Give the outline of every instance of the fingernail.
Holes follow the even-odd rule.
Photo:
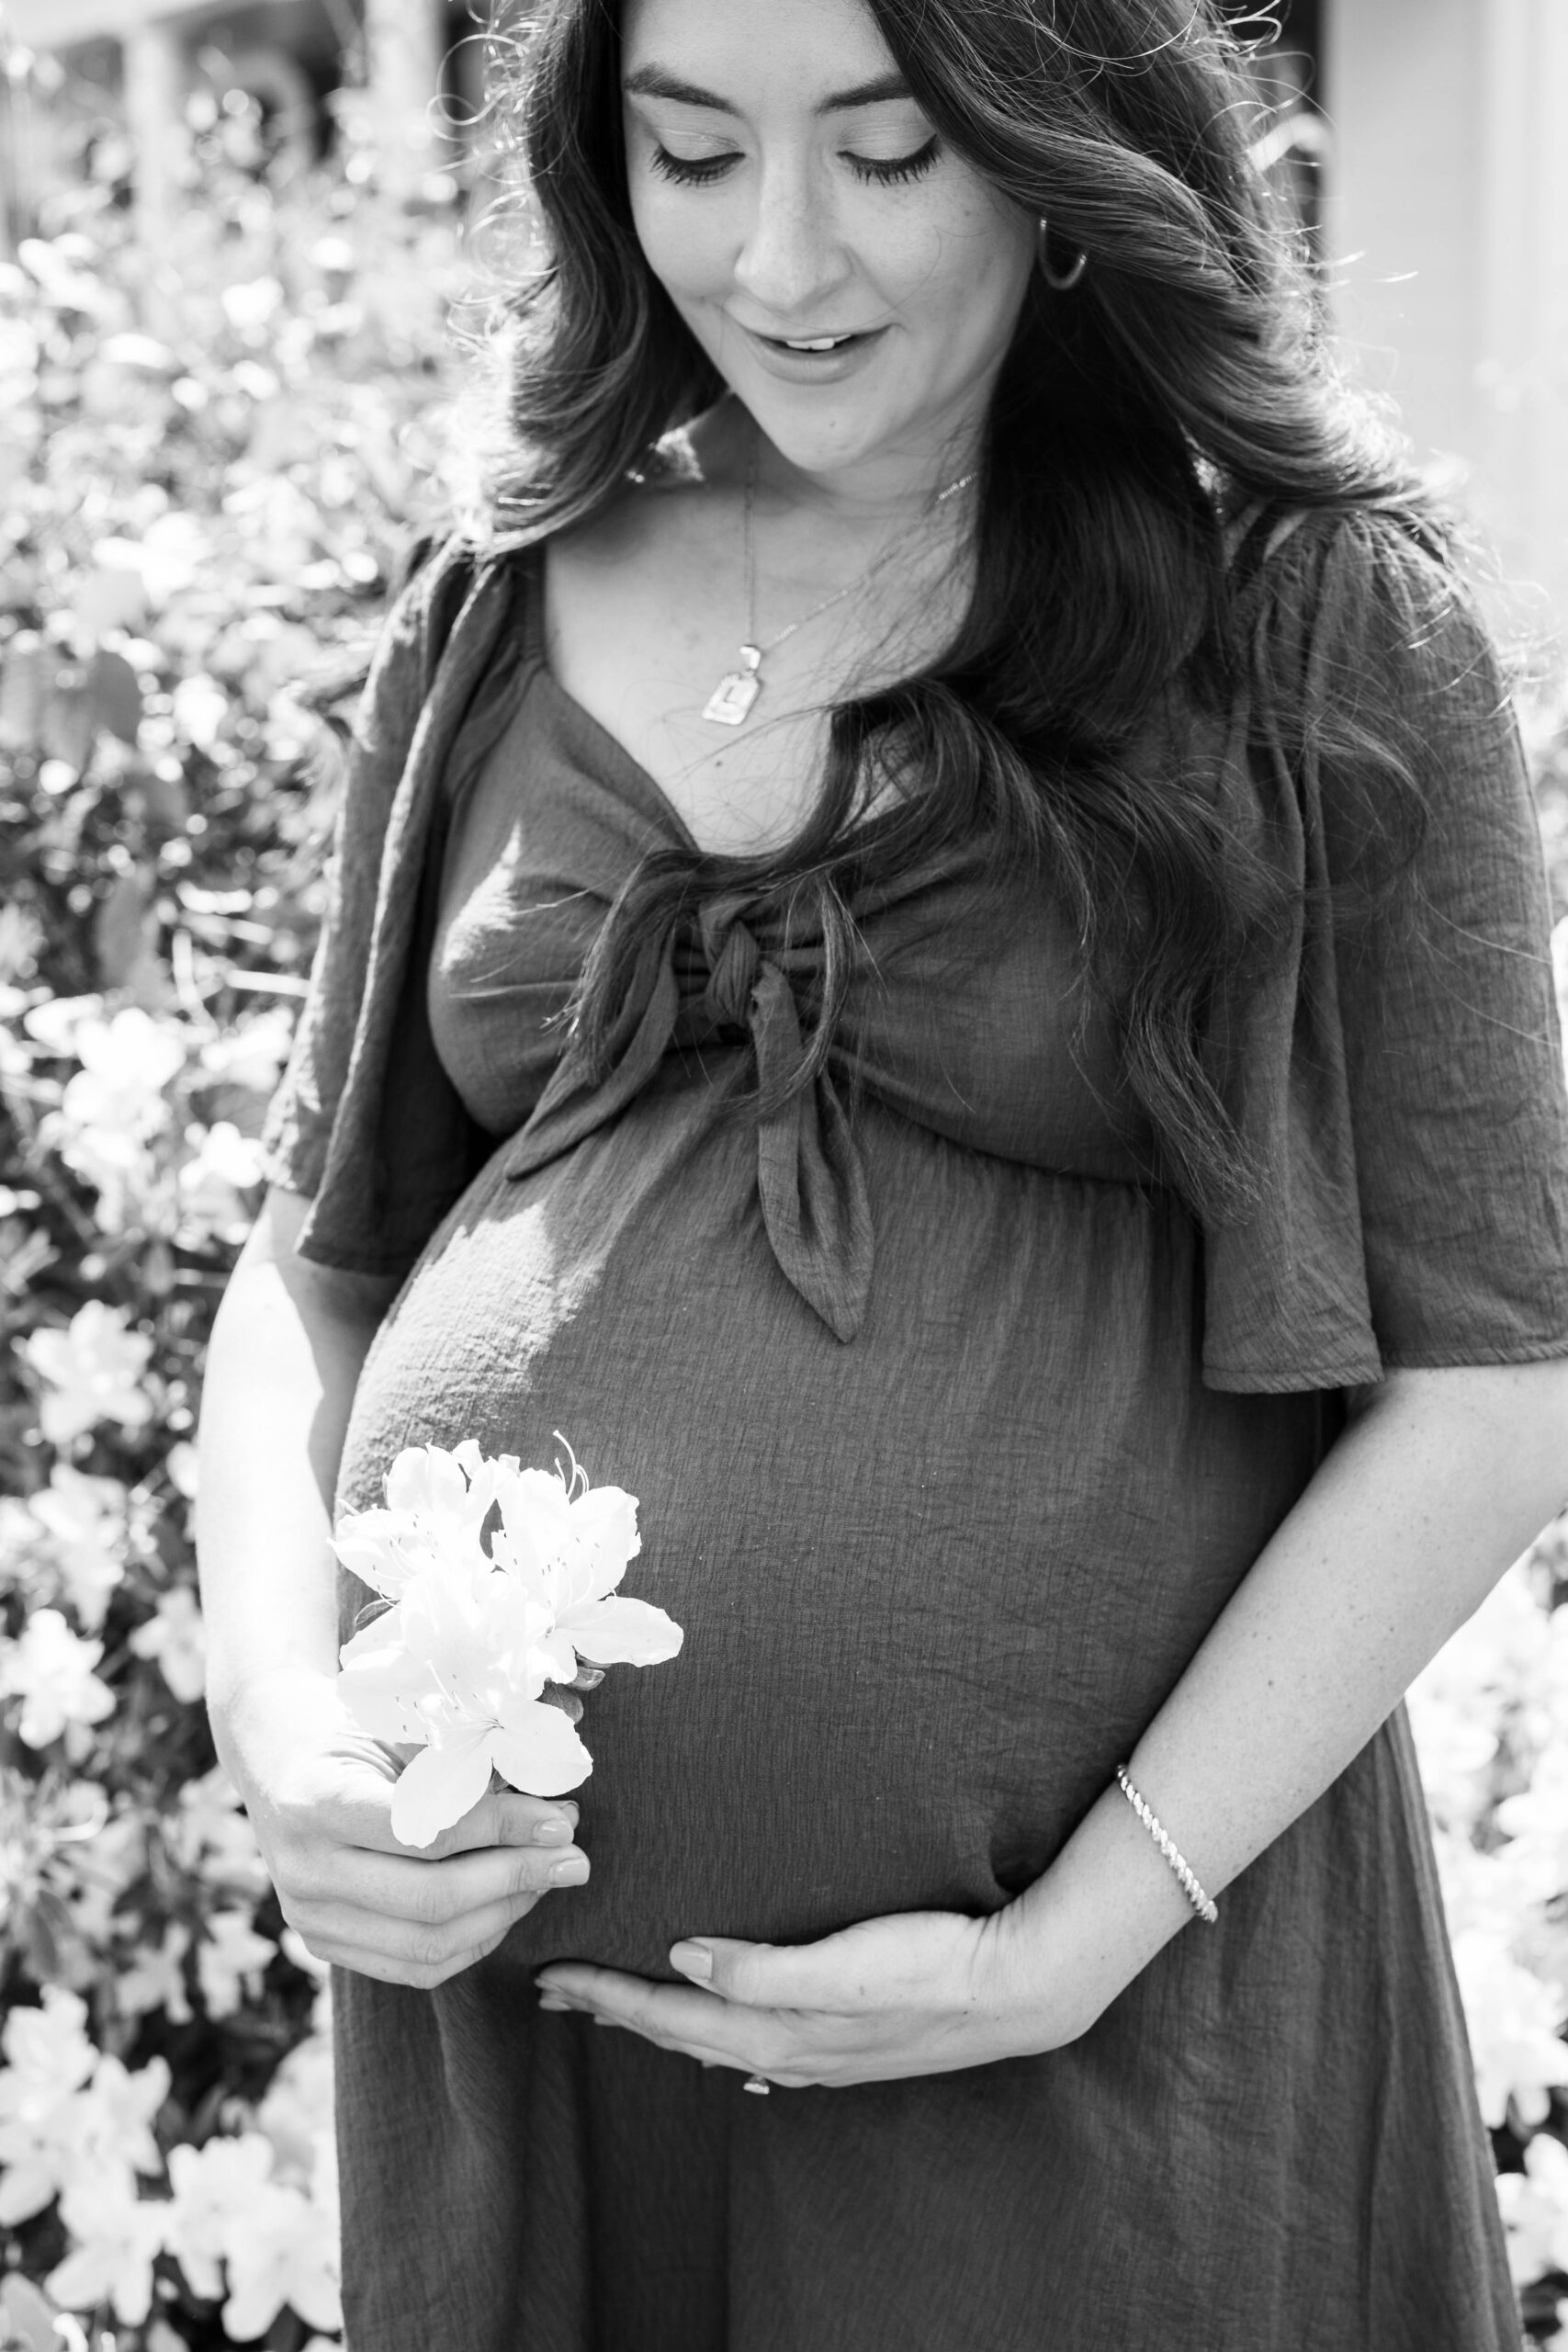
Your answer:
[[[552,1866],[548,1873],[549,1883],[554,1885],[581,1884],[589,1876],[589,1863],[585,1857],[575,1855],[564,1859]]]
[[[536,1844],[546,1846],[562,1845],[570,1842],[573,1826],[562,1818],[555,1817],[541,1821],[534,1829],[533,1841]]]
[[[538,2005],[541,2010],[556,2013],[570,2013],[572,2005],[560,1995],[551,1992],[544,1992],[540,1994]]]
[[[671,1962],[681,1973],[705,1983],[711,1980],[715,1959],[710,1949],[698,1941],[682,1941],[671,1949]]]

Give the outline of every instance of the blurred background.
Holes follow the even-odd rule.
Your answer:
[[[346,730],[367,650],[415,534],[443,514],[461,447],[453,419],[506,272],[526,266],[527,220],[508,199],[505,126],[485,115],[486,32],[447,0],[0,0],[0,2352],[328,2351],[339,2331],[329,2005],[311,1958],[284,1927],[243,1814],[212,1756],[190,1526],[195,1416],[210,1314],[256,1204],[257,1133],[305,989]],[[1557,921],[1552,947],[1568,998],[1568,0],[1285,0],[1267,15],[1233,9],[1257,85],[1256,152],[1309,243],[1323,301],[1368,384],[1397,401],[1418,449],[1470,507],[1498,558],[1485,592],[1517,662]],[[1534,2344],[1568,2344],[1568,1530],[1550,1530],[1420,1682],[1411,1701],[1509,2248]]]
[[[1508,571],[1568,608],[1568,144],[1560,134],[1568,91],[1568,21],[1559,0],[1285,0],[1269,12],[1230,9],[1244,35],[1266,41],[1256,61],[1260,85],[1279,110],[1269,152],[1314,235],[1337,323],[1362,353],[1367,379],[1398,398],[1417,445],[1454,464]],[[193,140],[242,97],[254,107],[257,136],[278,167],[301,175],[375,121],[381,186],[440,207],[443,175],[466,190],[476,177],[472,125],[480,110],[483,49],[464,0],[8,0],[8,74],[0,94],[0,251],[72,225],[84,179],[134,202],[150,227],[173,219],[187,187]]]

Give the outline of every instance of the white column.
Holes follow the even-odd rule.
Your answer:
[[[1325,98],[1335,139],[1327,176],[1325,248],[1338,326],[1362,354],[1362,374],[1375,389],[1393,394],[1425,453],[1473,451],[1477,408],[1474,369],[1481,258],[1479,197],[1482,137],[1480,0],[1328,0],[1325,33]]]
[[[382,187],[398,201],[413,194],[423,175],[439,167],[444,150],[436,127],[435,107],[446,45],[444,10],[440,0],[365,0],[365,26],[369,94]]]
[[[1454,458],[1468,476],[1467,500],[1516,580],[1537,582],[1568,617],[1568,6],[1563,0],[1327,0],[1326,98],[1336,138],[1327,176],[1327,248],[1340,331],[1358,347],[1363,379],[1395,397],[1420,454]],[[1550,608],[1539,599],[1520,616],[1533,626],[1550,625]]]
[[[134,153],[134,196],[142,228],[156,230],[172,220],[180,199],[181,168],[185,154],[186,58],[180,37],[172,22],[153,19],[126,28],[122,42],[124,106]]]
[[[1560,0],[1483,0],[1489,37],[1484,89],[1487,136],[1482,209],[1484,256],[1479,375],[1483,431],[1480,450],[1487,514],[1510,572],[1546,590],[1560,625],[1568,624],[1568,159],[1562,125],[1568,107],[1568,15]]]

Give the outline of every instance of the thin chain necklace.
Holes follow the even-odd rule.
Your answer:
[[[739,649],[741,667],[724,674],[702,711],[704,720],[735,729],[746,722],[762,690],[762,661],[800,630],[869,582],[927,517],[923,514],[896,533],[874,561],[860,574],[761,645],[756,642],[756,579],[754,522],[757,452],[753,442],[746,482],[743,531],[748,637]],[[932,512],[972,484],[976,475],[971,470],[937,493],[928,512]]]

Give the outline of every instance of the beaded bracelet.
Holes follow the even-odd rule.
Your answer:
[[[1132,1781],[1125,1764],[1115,1767],[1115,1777],[1124,1796],[1173,1871],[1194,1913],[1209,1926],[1217,1923],[1217,1908],[1140,1792]]]

